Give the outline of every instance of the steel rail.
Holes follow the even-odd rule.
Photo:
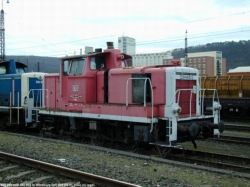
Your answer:
[[[250,126],[248,125],[226,125],[226,126],[225,130],[229,130],[240,131],[250,131]]]
[[[230,170],[236,172],[249,173],[250,169],[250,167],[243,166],[237,165],[232,164],[228,163],[217,162],[204,159],[192,158],[191,158],[188,156],[183,156],[171,155],[173,156],[169,156],[174,160],[184,161],[186,163],[194,163],[196,165],[201,165],[216,168],[225,169]]]
[[[187,161],[195,163],[199,163],[201,165],[211,166],[215,168],[221,168],[225,169],[226,168],[232,171],[238,172],[249,173],[250,173],[250,168],[249,166],[245,166],[246,164],[250,165],[250,158],[246,157],[242,157],[224,154],[207,152],[194,150],[184,149],[174,148],[172,153],[165,158],[169,159],[187,162]],[[219,162],[215,161],[215,162],[210,160],[215,160],[213,159],[217,159],[221,160]],[[230,164],[232,163],[236,163],[236,162],[240,163],[238,165],[234,164]],[[231,163],[226,163],[229,162]]]
[[[84,182],[86,182],[98,185],[103,185],[111,187],[118,187],[116,186],[123,187],[139,187],[139,185],[132,184],[125,182],[120,181],[113,179],[108,178],[101,176],[96,175],[68,168],[61,166],[48,163],[32,159],[19,156],[7,153],[1,152],[0,153],[0,158],[3,159],[8,160],[12,162],[21,163],[25,165],[27,165],[34,168],[38,168],[52,173],[57,173],[63,176],[64,176],[80,180]]]
[[[219,141],[222,142],[233,143],[237,144],[250,145],[250,138],[244,137],[234,136],[220,135],[219,139],[217,136],[214,136],[214,138],[209,138],[209,140]]]

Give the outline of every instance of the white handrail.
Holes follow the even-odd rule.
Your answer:
[[[29,99],[31,97],[29,97],[31,93],[32,98],[34,98],[35,100],[34,96],[34,94],[35,96],[34,91],[38,91],[38,93],[36,97],[36,104],[38,103],[38,100],[40,100],[39,107],[41,108],[45,108],[46,106],[44,102],[45,98],[46,98],[44,94],[44,97],[42,93],[45,92],[46,92],[46,95],[49,96],[48,93],[48,89],[31,89],[28,94]],[[48,96],[48,100],[49,102],[49,98]]]
[[[213,94],[212,101],[216,101],[214,100],[217,99],[219,104],[219,100],[218,91],[215,89],[197,89],[197,93],[195,94],[199,94],[200,98],[199,98],[201,110],[202,111],[201,115],[204,115],[204,97],[205,91],[213,91]],[[176,101],[177,105],[179,103],[180,95],[181,91],[191,91],[189,92],[192,93],[193,89],[191,88],[187,89],[180,89],[176,90],[174,96],[171,100],[170,105],[173,105]],[[191,106],[192,102],[191,104],[192,98],[192,94],[191,94],[190,95],[190,101],[189,105],[190,111],[190,116],[191,118],[191,113],[192,113],[191,109],[193,108]],[[203,93],[201,96],[201,91],[203,91]],[[177,96],[177,102],[176,99],[176,94]],[[213,114],[214,116],[214,112],[213,110]]]
[[[128,82],[131,80],[139,79],[140,80],[145,80],[144,83],[144,107],[146,107],[146,84],[147,80],[149,81],[151,90],[151,105],[152,105],[151,107],[152,109],[151,114],[152,112],[151,119],[151,125],[150,134],[153,130],[153,118],[154,114],[153,109],[154,111],[153,104],[154,99],[153,101],[153,99],[154,97],[152,84],[150,79],[149,78],[145,78],[141,77],[143,78],[129,78],[126,83],[126,106],[128,106]]]
[[[17,124],[19,124],[19,112],[20,108],[19,104],[20,96],[18,91],[17,93],[17,107],[14,106],[15,102],[14,104],[15,99],[14,101],[15,94],[12,94],[12,92],[10,92],[10,123],[12,123],[12,109],[16,108],[17,110]]]

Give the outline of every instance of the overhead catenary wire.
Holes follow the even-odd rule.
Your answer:
[[[45,47],[53,45],[55,46],[57,45],[69,43],[73,43],[77,42],[90,40],[104,38],[109,37],[114,35],[108,35],[106,36],[99,36],[91,38],[88,38],[76,40],[62,42],[54,43],[48,42],[47,40],[43,39],[45,41],[50,44],[45,45],[41,45],[33,46],[18,48],[9,49],[7,50],[12,50],[25,49],[32,48]],[[63,48],[62,50],[64,50]]]
[[[190,39],[194,39],[198,38],[214,36],[230,34],[234,33],[245,32],[250,31],[250,27],[246,28],[244,29],[246,30],[226,30],[231,32],[227,32],[219,33],[220,32],[213,33],[209,34],[211,33],[205,33],[197,35],[191,35],[187,38]],[[145,45],[153,44],[156,43],[171,42],[183,40],[183,36],[179,37],[178,37],[170,39],[165,39],[150,41],[146,43],[140,43],[136,44],[136,46]]]
[[[250,27],[247,28],[246,27],[243,31],[241,30],[228,30],[225,32],[221,32],[205,33],[197,35],[190,35],[188,38],[189,40],[206,37],[210,37],[214,36],[230,34],[244,32],[248,32],[250,31]],[[167,43],[171,42],[182,41],[183,39],[183,37],[175,37],[177,38],[169,39],[163,39],[145,42],[136,43],[136,46],[149,45],[159,43]],[[46,52],[47,56],[50,54],[53,54],[49,56],[58,57],[65,56],[65,51],[63,50],[64,53],[61,52],[63,51],[53,51],[49,50],[51,51]],[[38,52],[37,48],[42,48],[46,46],[52,46],[48,44],[47,45],[43,45],[32,47],[26,47],[28,48],[36,50],[34,51],[30,54],[28,55],[36,55],[36,53],[43,52],[45,51],[43,50],[39,50]],[[75,51],[79,51],[79,47],[78,49],[67,49],[67,55],[73,55]],[[86,40],[90,40],[92,39],[91,38],[88,39],[83,39],[71,41],[66,41],[69,42],[82,41]],[[15,48],[15,50],[20,49],[25,49],[23,48]],[[99,37],[92,38],[93,39],[100,38],[101,38],[101,36]],[[54,45],[58,45],[59,43],[55,43],[57,44],[52,44]],[[65,43],[66,42],[62,42],[60,43]],[[13,48],[12,50],[14,50]]]
[[[74,53],[74,51],[78,51],[80,49],[66,49],[58,45],[73,43],[81,42],[91,40],[103,38],[108,37],[113,37],[116,35],[99,36],[91,38],[87,38],[76,40],[67,41],[54,43],[47,40],[35,34],[34,35],[39,38],[44,42],[48,44],[44,45],[41,45],[31,46],[16,48],[8,49],[8,51],[22,50],[25,49],[35,49],[30,52],[34,54],[40,52],[48,54],[46,56],[49,54],[52,54],[52,56],[63,56]],[[203,33],[196,35],[189,35],[189,40],[206,37],[210,37],[214,36],[230,34],[242,32],[246,32],[250,31],[250,27],[245,27],[244,29],[240,29],[234,30],[236,29],[230,30],[221,31],[210,33]],[[138,42],[137,41],[136,46],[142,46],[149,45],[153,44],[166,43],[184,40],[182,35],[177,37],[161,39],[157,40],[145,41]],[[212,19],[214,19],[217,17],[211,17],[209,18],[205,18],[200,20],[196,20],[188,22],[186,22],[186,24],[205,21]],[[246,11],[244,12],[239,12],[231,14],[225,15],[221,15],[224,16],[231,16],[250,13],[250,11]],[[60,49],[60,51],[56,51],[49,49],[46,52],[46,49],[42,49],[36,50],[38,48],[45,48],[47,47],[54,47]]]
[[[186,22],[186,24],[191,23],[200,22],[210,20],[215,19],[219,17],[223,17],[232,16],[244,14],[250,13],[250,11],[245,11],[243,12],[239,12],[231,14],[227,14],[219,16],[218,16],[207,18],[197,20],[191,21]]]
[[[208,33],[204,33],[197,35],[190,35],[188,39],[190,40],[204,37],[208,37],[222,35],[230,34],[235,33],[246,32],[250,31],[250,27],[247,27],[249,28],[245,28],[242,32],[242,30],[226,30],[226,32],[218,32]],[[183,37],[175,37],[177,38],[167,39],[163,39],[151,41],[148,41],[136,43],[136,46],[149,45],[159,43],[165,43],[179,41],[183,40]],[[22,48],[8,49],[11,50],[25,49],[30,48],[28,49],[42,48],[46,46],[56,45],[64,43],[71,43],[88,40],[108,37],[106,36],[99,36],[101,37],[96,37],[92,38],[75,40],[71,41],[63,42],[52,44],[43,45],[26,47],[27,48]],[[66,54],[64,53],[62,53],[62,51],[51,51],[51,49],[48,53],[47,51],[46,54],[51,54],[55,53],[60,52],[60,55],[55,54],[52,56],[62,56]],[[75,50],[76,51],[78,51],[80,49],[67,49],[66,51],[68,51],[67,54],[73,54]],[[40,52],[43,52],[43,50],[38,50],[40,51],[34,51],[33,54]],[[65,52],[65,50],[63,50],[63,52]]]

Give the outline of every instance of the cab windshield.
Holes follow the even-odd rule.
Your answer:
[[[72,74],[77,75],[82,74],[83,70],[84,70],[85,60],[86,59],[73,59],[70,64],[70,67],[69,74]]]

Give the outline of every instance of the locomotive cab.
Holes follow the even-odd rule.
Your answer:
[[[20,62],[15,62],[12,58],[11,60],[2,62],[0,62],[0,75],[9,74],[19,74],[26,73],[26,68],[28,67],[24,64]]]
[[[21,90],[21,75],[26,72],[26,65],[20,62],[15,62],[14,60],[10,60],[8,61],[0,62],[0,82],[1,86],[0,91],[1,98],[0,99],[0,106],[13,106],[18,107],[16,106],[21,106],[21,100],[17,100],[20,98]]]
[[[54,109],[69,111],[82,111],[82,106],[89,103],[102,103],[107,102],[108,89],[106,89],[108,85],[108,73],[110,69],[119,68],[126,66],[126,60],[132,57],[121,53],[119,49],[114,49],[112,43],[108,43],[108,48],[102,52],[101,48],[95,50],[97,51],[86,54],[81,55],[69,56],[61,58],[61,69],[59,74],[47,75],[45,81],[45,87],[49,90],[51,90],[49,95],[45,97],[47,103],[49,108]],[[55,87],[58,91],[53,90]]]

